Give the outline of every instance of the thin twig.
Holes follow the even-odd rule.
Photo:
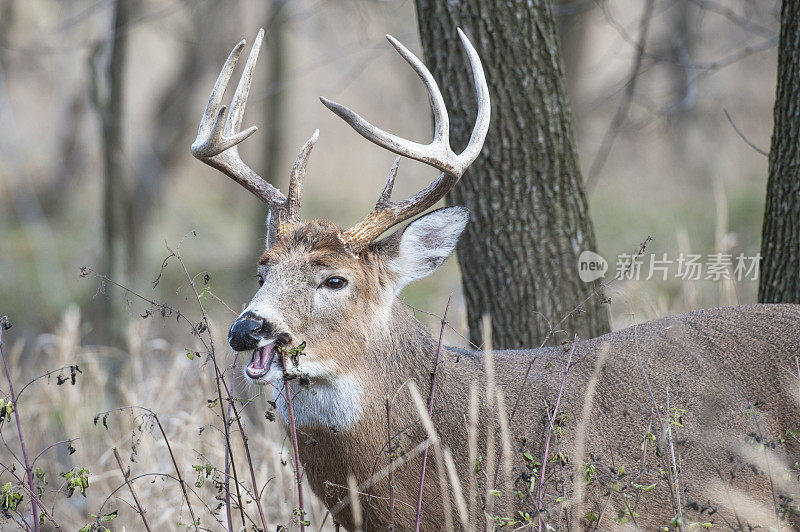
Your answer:
[[[412,449],[405,452],[392,463],[374,474],[366,480],[361,482],[359,489],[363,491],[387,476],[390,472],[394,471],[414,459],[422,453],[426,444],[423,440]],[[344,507],[348,505],[348,500],[345,498],[337,502],[330,510],[331,516],[336,516]],[[414,510],[414,506],[398,498],[397,503],[403,504]],[[379,497],[371,494],[363,493],[368,497],[378,499],[386,499],[383,497]],[[326,485],[333,486],[337,486],[329,481]]]
[[[762,36],[771,38],[777,36],[774,30],[755,21],[750,17],[738,15],[735,11],[726,6],[710,0],[689,0],[693,3],[703,9],[720,15],[739,27],[745,30]]]
[[[3,330],[11,326],[10,322],[4,315],[0,321],[0,355],[2,358],[9,388],[9,393],[12,403],[25,469],[29,488],[31,493],[35,492],[33,480],[32,467],[28,457],[28,453],[23,434],[22,426],[19,415],[19,407],[15,393],[2,340]],[[38,513],[38,507],[37,500],[31,496],[31,503],[33,526],[34,532],[38,532],[40,528]]]
[[[248,441],[240,416],[234,403],[233,395],[226,382],[217,362],[213,336],[211,332],[211,324],[206,310],[195,284],[194,278],[190,275],[182,258],[177,252],[167,248],[176,258],[180,264],[192,290],[203,317],[203,321],[208,332],[210,347],[209,353],[214,367],[220,407],[225,427],[226,442],[230,454],[230,433],[227,418],[223,409],[221,386],[225,389],[228,403],[233,410],[244,448],[253,486],[254,497],[263,529],[268,529],[267,524],[260,498],[260,492],[256,482],[254,468],[249,449]],[[239,499],[239,506],[243,524],[245,520],[243,508],[237,480],[237,495]],[[236,477],[235,464],[231,453],[231,465],[235,481]]]
[[[679,481],[677,464],[675,456],[674,447],[672,437],[672,432],[671,428],[672,424],[670,417],[670,405],[669,390],[667,385],[666,390],[666,404],[668,420],[667,421],[667,436],[671,454],[672,466],[675,482],[675,488],[678,512],[678,517],[683,517],[680,489],[679,488]]]
[[[8,468],[4,468],[17,480],[22,488],[28,493],[30,497],[38,503],[39,507],[46,518],[50,520],[56,529],[60,529],[62,528],[55,520],[52,515],[47,509],[44,503],[37,496],[25,483],[15,472],[13,468]]]
[[[643,255],[648,244],[652,239],[649,234],[643,241],[639,243],[638,250],[633,253],[631,257],[631,262],[623,269],[616,274],[615,277],[593,289],[592,292],[566,314],[553,326],[549,330],[545,337],[537,348],[533,350],[534,354],[529,362],[518,391],[513,407],[509,416],[509,424],[513,420],[519,405],[534,362],[537,360],[535,354],[544,347],[550,338],[561,325],[574,314],[584,308],[587,303],[593,298],[602,295],[602,291],[609,287],[615,282],[624,278],[633,269],[636,260]]]
[[[164,440],[177,475],[182,492],[187,503],[187,507],[191,516],[193,527],[197,530],[199,520],[196,518],[186,490],[186,484],[182,477],[178,464],[164,429],[158,418],[154,412],[150,411],[155,418],[160,431]]]
[[[596,182],[599,173],[605,164],[621,127],[626,118],[635,93],[636,85],[642,65],[650,23],[653,14],[654,0],[647,0],[639,25],[639,35],[636,54],[628,79],[623,99],[601,141],[600,148],[589,170],[585,185],[586,189],[591,189]]]
[[[599,530],[600,524],[611,497],[613,493],[613,491],[611,491],[608,495],[604,504],[601,509],[600,513],[599,513],[597,522],[594,529],[595,531]]]
[[[395,504],[394,471],[390,469],[389,476],[389,517],[388,532],[394,532]],[[394,448],[392,444],[390,399],[388,395],[385,398],[385,405],[387,421],[387,441],[390,466],[394,460]]]
[[[769,157],[769,153],[762,149],[757,146],[748,139],[739,129],[734,122],[730,114],[727,109],[723,108],[723,111],[729,123],[730,123],[734,130],[743,141],[757,152],[765,157]]]
[[[75,438],[64,440],[50,444],[41,451],[36,456],[31,463],[31,467],[34,467],[37,460],[44,454],[49,450],[59,445],[67,443],[69,444],[81,438]]]
[[[128,479],[132,482],[141,478],[154,477],[165,478],[180,483],[181,481],[172,475],[165,473],[144,473]],[[189,488],[192,493],[201,503],[209,514],[213,516],[220,525],[224,527],[224,523],[217,517],[215,510],[210,507],[206,503],[204,498],[199,496],[191,487]],[[126,486],[126,483],[122,483],[108,494],[101,505],[97,514],[100,515],[108,502],[113,498],[118,491]]]
[[[197,530],[199,521],[196,517],[188,496],[186,489],[186,484],[181,475],[180,469],[168,438],[157,414],[149,408],[141,406],[125,406],[107,412],[140,409],[150,414],[158,427],[161,433],[177,476],[178,481],[188,508],[195,530]],[[96,416],[95,421],[98,420]],[[102,413],[97,416],[102,415]]]
[[[648,435],[652,434],[652,416],[655,412],[651,412],[651,417],[648,423],[648,427],[642,445],[642,455],[640,461],[640,465],[636,482],[638,484],[642,484],[642,480],[647,467],[647,450],[649,446],[647,439]],[[638,489],[635,497],[633,511],[637,511],[642,492],[642,491]]]
[[[73,367],[77,367],[77,364],[71,364],[56,369],[50,370],[43,374],[31,380],[21,388],[17,394],[17,400],[21,397],[27,388],[39,380],[44,378],[49,377],[54,374],[64,371]]]
[[[660,409],[655,399],[642,359],[638,341],[637,324],[634,324],[633,328],[634,336],[634,345],[638,364],[646,385],[655,415],[659,422],[661,431],[662,438],[666,431],[662,417],[661,419]],[[670,493],[671,503],[674,511],[678,513],[678,508],[673,491],[672,474],[666,476]],[[668,468],[663,453],[656,453],[661,455],[662,464],[666,470]],[[635,517],[632,513],[630,516],[638,528]],[[661,439],[659,437],[659,446]]]
[[[296,426],[292,403],[292,398],[290,385],[288,380],[284,380],[285,396],[289,418],[290,432],[290,437],[293,449],[294,465],[297,486],[299,511],[300,531],[305,532],[305,515],[303,495],[302,475]],[[286,365],[286,356],[281,356],[284,373],[285,374],[287,370]]]
[[[134,489],[128,478],[128,473],[126,473],[119,454],[116,447],[113,448],[113,453],[118,464],[121,473],[130,491],[142,520],[145,528],[148,532],[152,532],[148,521],[146,517],[146,512],[142,506]]]
[[[192,331],[199,339],[208,353],[214,367],[218,401],[223,424],[227,453],[231,453],[229,424],[224,405],[225,400],[222,394],[222,388],[225,389],[228,403],[232,406],[248,460],[254,485],[255,498],[264,530],[267,526],[259,496],[260,493],[255,482],[252,462],[250,458],[249,448],[242,423],[229,389],[216,359],[213,336],[210,331],[211,327],[205,307],[195,285],[194,280],[188,271],[181,257],[177,252],[184,239],[181,239],[175,251],[166,246],[170,254],[165,261],[173,256],[179,261],[190,286],[194,294],[203,318],[202,324],[208,332],[209,343],[206,342],[202,335],[202,330],[182,312],[167,305],[158,303],[111,279],[107,276],[95,273],[88,267],[81,267],[81,276],[85,277],[92,274],[100,279],[113,285],[161,310],[162,314],[166,311],[176,314],[178,318],[183,320],[191,327]],[[240,491],[235,462],[231,454],[231,470],[235,482],[238,504],[243,524],[246,519]]]
[[[431,384],[428,409],[428,415],[432,416],[437,379],[444,331],[446,324],[446,318],[452,299],[453,294],[451,292],[441,321],[441,326]],[[418,493],[415,520],[415,532],[419,532],[421,523],[423,490],[427,461],[429,445],[429,436],[426,436]]]
[[[555,420],[557,415],[572,357],[578,341],[577,335],[575,335],[571,346],[565,367],[562,373],[562,378],[559,391],[553,411],[549,421],[549,427],[546,436],[538,487],[537,496],[537,507],[539,518],[538,530],[541,532],[543,528],[543,524],[541,516],[541,512],[543,508],[544,492],[544,486],[547,460],[551,435],[553,433]]]
[[[372,499],[382,501],[389,501],[388,497],[376,495],[372,493],[365,491],[370,486],[366,486],[366,488],[363,486],[357,486],[358,494],[368,499]],[[325,487],[331,487],[338,488],[349,493],[349,486],[339,484],[329,481],[325,481]],[[337,515],[341,509],[350,504],[349,497],[345,497],[332,509],[336,510]],[[414,510],[414,505],[397,498],[396,503],[404,506],[411,510]],[[330,514],[332,510],[328,510],[325,515]]]
[[[244,428],[241,422],[241,416],[237,411],[232,397],[229,391],[229,404],[232,406],[237,424],[240,430],[240,436],[242,440],[246,458],[255,496],[254,497],[262,524],[266,522],[265,516],[261,502],[261,492],[258,490],[253,463],[248,443],[248,439],[245,433]]]
[[[230,470],[232,452],[230,448],[230,442],[226,438],[226,449],[224,465],[225,479],[224,485],[225,493],[225,500],[226,516],[229,531],[233,531],[232,518],[232,514],[230,494],[230,478],[229,474]],[[231,380],[230,389],[233,390],[234,384],[234,373],[231,371]],[[228,419],[231,415],[232,405],[232,400],[228,404]],[[233,365],[235,367],[236,363],[238,360],[238,351],[236,353]]]

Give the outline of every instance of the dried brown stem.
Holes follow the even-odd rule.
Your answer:
[[[214,354],[213,337],[209,334],[210,346],[203,337],[196,323],[179,310],[168,305],[157,302],[117,282],[106,275],[94,272],[91,268],[85,266],[81,268],[81,277],[93,276],[105,283],[111,284],[121,289],[125,292],[147,303],[153,307],[160,310],[163,314],[167,312],[175,314],[179,320],[183,320],[202,343],[205,350],[209,354],[215,369],[218,401],[222,418],[227,449],[230,453],[230,436],[227,418],[225,412],[223,398],[220,385],[220,373]],[[172,455],[173,462],[180,481],[181,485],[193,522],[197,522],[187,495],[176,461]],[[186,269],[180,256],[167,247],[170,252],[180,262],[199,303],[199,295],[196,290],[193,280]],[[243,507],[238,487],[238,480],[236,474],[235,463],[232,459],[232,470],[236,483],[239,506],[243,524],[245,520]],[[204,325],[208,328],[208,322],[203,305],[199,304],[204,317]],[[171,454],[171,450],[162,427],[160,428]],[[227,385],[223,379],[222,384],[227,389]],[[154,414],[150,409],[142,408]]]
[[[131,482],[130,481],[122,463],[121,458],[115,446],[113,449],[113,453],[126,484],[133,498],[146,530],[152,532],[148,521],[146,517],[146,512],[142,506]]]
[[[394,532],[395,499],[394,470],[390,469],[389,476],[389,519],[388,532]],[[392,443],[390,399],[388,394],[385,399],[385,405],[387,420],[387,442],[390,466],[394,460],[394,451]]]
[[[565,367],[562,373],[562,378],[552,415],[549,420],[549,425],[546,436],[541,468],[538,485],[537,496],[537,508],[539,516],[538,530],[541,532],[543,528],[543,524],[541,514],[543,508],[544,492],[545,474],[551,436],[554,430],[554,426],[570,365],[578,339],[577,335],[574,336]]]
[[[230,440],[230,432],[228,422],[230,418],[226,417],[223,405],[221,386],[225,389],[228,405],[232,408],[242,441],[253,486],[254,497],[263,529],[267,529],[266,520],[260,498],[260,492],[258,488],[245,430],[233,399],[232,390],[228,387],[217,361],[210,321],[204,305],[196,287],[194,278],[190,275],[183,260],[177,252],[167,248],[174,255],[180,264],[192,290],[203,317],[203,321],[209,333],[209,339],[210,347],[209,354],[215,370],[215,380],[218,392],[218,396],[225,429],[226,443],[231,460],[231,465],[236,483],[240,509],[243,525],[245,521],[245,516],[236,476],[235,464],[231,453]]]
[[[13,410],[19,438],[29,490],[32,495],[34,492],[34,487],[32,469],[28,456],[27,448],[25,442],[21,423],[19,415],[19,407],[15,393],[2,340],[3,331],[6,327],[10,327],[10,323],[5,316],[0,321],[0,357],[2,357],[4,367],[9,388],[9,393],[13,406]],[[31,503],[33,526],[34,532],[39,532],[38,504],[36,497],[31,497]]]
[[[38,503],[39,507],[46,518],[49,519],[55,528],[60,530],[62,528],[55,520],[44,504],[37,496],[25,483],[15,472],[14,469],[5,467],[5,470],[9,472],[20,484],[20,485],[36,503]]]
[[[229,474],[230,470],[232,453],[230,449],[230,443],[226,438],[226,449],[224,465],[225,479],[224,485],[225,493],[225,499],[226,517],[228,524],[229,530],[233,530],[232,519],[232,511],[230,501],[230,478]],[[228,406],[228,419],[231,415],[232,405],[232,401],[229,401]],[[232,372],[231,379],[230,389],[233,390],[234,382],[234,376]],[[238,360],[238,351],[236,353],[233,365],[235,367],[236,363]],[[237,485],[237,492],[238,490],[238,483]]]
[[[190,514],[194,528],[197,530],[198,526],[198,520],[191,505],[186,488],[186,484],[181,474],[180,469],[168,438],[157,414],[152,410],[146,407],[138,406],[127,406],[118,408],[111,411],[134,410],[138,409],[144,411],[151,415],[161,433],[168,451],[172,463],[176,473],[178,482],[180,486]]]
[[[305,532],[305,527],[304,523],[305,513],[303,496],[302,473],[299,454],[299,450],[295,419],[293,410],[291,390],[290,385],[288,380],[284,380],[285,399],[287,406],[290,429],[290,437],[293,449],[293,457],[298,495],[298,501],[300,516],[300,528],[301,532]],[[286,357],[281,355],[284,373],[287,371],[286,364]]]
[[[734,122],[730,114],[727,109],[723,108],[723,111],[728,121],[734,130],[737,134],[746,144],[752,148],[757,152],[765,157],[769,157],[769,153],[762,149],[757,146],[747,138],[744,134],[737,126]]]
[[[452,300],[452,294],[451,292],[441,321],[441,326],[437,348],[434,368],[432,377],[428,408],[428,415],[432,416],[440,358],[447,313]],[[426,436],[418,493],[415,520],[415,531],[419,532],[422,514],[422,503],[424,482],[427,463],[428,451],[428,444],[430,436]]]

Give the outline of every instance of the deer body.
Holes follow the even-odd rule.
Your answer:
[[[705,310],[657,320],[576,344],[558,411],[566,413],[560,450],[569,461],[565,466],[549,463],[550,470],[565,480],[564,493],[572,494],[577,420],[581,417],[586,390],[602,352],[606,351],[586,424],[584,462],[593,464],[597,473],[585,491],[584,514],[571,516],[580,521],[591,510],[598,516],[606,503],[606,526],[614,528],[627,499],[610,489],[615,481],[634,496],[638,490],[630,485],[655,486],[639,495],[637,525],[646,531],[668,525],[674,515],[668,482],[659,472],[670,465],[655,456],[656,448],[666,457],[670,447],[654,409],[645,376],[664,420],[679,412],[682,427],[673,426],[673,446],[682,463],[678,477],[688,522],[775,526],[774,512],[764,511],[772,506],[770,479],[757,455],[761,444],[779,454],[797,452],[798,446],[781,440],[787,429],[800,428],[800,413],[796,400],[800,379],[786,370],[794,368],[794,356],[800,353],[800,305],[753,305]],[[425,433],[404,384],[413,379],[427,397],[438,343],[398,298],[391,298],[389,315],[374,308],[364,309],[366,316],[381,315],[380,320],[348,321],[348,333],[338,339],[327,351],[308,354],[340,368],[304,385],[289,381],[297,394],[294,409],[301,441],[300,456],[311,486],[330,508],[342,507],[334,518],[350,531],[355,528],[348,501],[348,475],[354,475],[363,491],[361,504],[367,530],[386,530],[389,523],[388,476],[375,475],[390,465],[385,397],[395,398],[391,407],[392,444],[408,454],[424,440]],[[517,511],[531,513],[537,501],[530,491],[531,463],[522,455],[525,451],[541,462],[549,415],[559,391],[568,353],[562,347],[493,352],[496,388],[504,394],[507,416],[521,390],[521,402],[510,424],[512,478],[500,474],[495,488],[504,494],[472,519],[480,524],[484,510],[494,516],[518,518]],[[476,386],[482,404],[486,402],[485,354],[447,348],[442,353],[432,419],[444,446],[451,449],[462,482],[476,465],[468,460],[467,433],[471,387]],[[419,453],[395,471],[395,529],[413,530],[421,461]],[[436,501],[424,511],[421,530],[439,530],[444,522],[436,463],[429,460],[423,501]],[[565,511],[553,501],[560,493],[551,486],[545,500],[546,519],[554,525]],[[482,409],[478,432],[478,456],[487,457],[487,430],[494,430]],[[345,401],[338,390],[325,399],[340,378],[346,381],[342,388],[359,391]],[[642,443],[649,432],[655,439],[641,473]],[[798,484],[794,481],[776,488],[778,495],[797,496]],[[301,358],[292,372],[297,376],[318,363]],[[284,423],[288,422],[283,396],[274,394]],[[479,480],[478,496],[483,497],[493,474]],[[291,252],[280,245],[265,255],[291,256]],[[334,426],[330,421],[344,417],[353,422]],[[522,382],[532,358],[533,366],[523,389]],[[495,440],[498,461],[502,452],[498,436]],[[666,387],[673,410],[667,412]],[[272,384],[282,386],[282,372]],[[549,458],[555,454],[555,443],[551,443]]]
[[[251,170],[240,158],[236,146],[256,129],[239,130],[263,31],[259,33],[228,112],[221,101],[244,43],[234,48],[213,89],[191,151],[196,157],[227,174],[270,206],[268,245],[258,264],[259,289],[230,329],[229,343],[236,351],[253,351],[244,373],[255,384],[271,387],[282,422],[289,423],[291,405],[299,443],[299,466],[315,492],[349,531],[361,526],[369,530],[413,530],[425,436],[430,436],[437,458],[428,458],[421,516],[421,530],[553,527],[615,529],[620,523],[646,530],[685,526],[708,522],[737,529],[778,526],[799,512],[796,454],[800,448],[800,305],[755,305],[705,310],[649,322],[570,346],[483,354],[445,347],[441,352],[431,428],[424,429],[425,407],[437,352],[437,342],[397,297],[405,285],[433,272],[452,252],[469,216],[464,208],[455,207],[429,212],[384,239],[377,239],[391,227],[425,212],[446,194],[479,153],[488,128],[490,110],[488,90],[478,55],[459,30],[474,76],[478,105],[476,124],[468,146],[458,155],[449,147],[447,114],[439,88],[424,65],[397,41],[389,39],[427,85],[434,117],[434,139],[428,146],[408,141],[376,128],[345,107],[323,99],[324,103],[368,139],[401,155],[423,161],[443,172],[426,188],[404,201],[391,201],[397,160],[373,210],[347,231],[326,220],[300,222],[299,213],[305,167],[317,133],[305,144],[292,170],[287,197]],[[357,483],[361,512],[353,511],[347,486],[352,475]]]

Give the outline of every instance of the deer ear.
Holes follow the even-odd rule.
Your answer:
[[[387,240],[394,241],[388,266],[397,276],[394,289],[396,295],[405,285],[430,274],[452,253],[459,237],[469,219],[469,211],[463,207],[451,207],[437,210],[418,218]]]

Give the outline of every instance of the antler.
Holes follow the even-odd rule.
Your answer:
[[[309,155],[318,137],[317,129],[302,148],[291,171],[288,198],[243,162],[238,152],[238,144],[257,131],[257,127],[250,127],[243,131],[240,130],[254,70],[265,31],[260,29],[252,47],[242,74],[232,99],[230,114],[221,102],[246,41],[242,40],[235,46],[225,63],[213,88],[201,120],[197,137],[191,148],[192,154],[201,161],[223,172],[268,205],[279,234],[298,221],[304,176]]]
[[[457,182],[481,151],[488,130],[490,115],[490,98],[483,68],[477,53],[463,31],[459,27],[458,34],[469,58],[477,94],[478,112],[470,140],[466,148],[459,154],[453,153],[449,141],[449,119],[442,95],[431,73],[419,59],[391,35],[386,36],[389,41],[420,77],[428,90],[434,121],[434,138],[429,144],[421,144],[398,137],[376,127],[348,108],[321,97],[321,102],[343,119],[366,139],[395,153],[426,163],[442,171],[441,175],[424,189],[413,196],[400,202],[392,202],[390,198],[399,159],[393,165],[375,208],[362,220],[354,226],[341,234],[341,238],[356,254],[389,228],[426,210],[444,196]]]

